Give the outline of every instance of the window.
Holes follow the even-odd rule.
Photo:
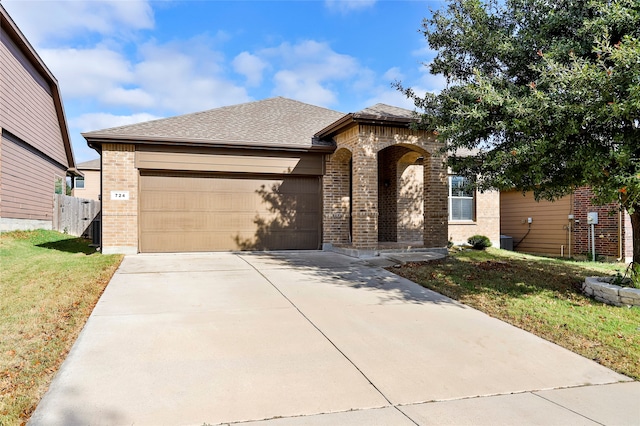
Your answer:
[[[65,189],[65,182],[62,177],[56,176],[54,178],[54,193],[57,194],[64,194],[63,190]]]
[[[469,185],[468,180],[460,176],[449,176],[449,221],[474,221],[474,191]]]
[[[85,187],[85,182],[84,177],[75,177],[75,186],[73,186],[77,189],[84,189]]]

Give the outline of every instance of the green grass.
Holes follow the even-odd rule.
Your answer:
[[[53,231],[39,231],[0,233],[0,337],[0,425],[25,424],[72,345],[122,258],[120,255],[102,255],[89,246],[89,241]]]
[[[581,293],[580,286],[586,276],[614,275],[617,270],[624,272],[624,265],[569,261],[545,258],[494,249],[483,251],[470,250],[456,253],[445,260],[427,263],[412,263],[391,270],[428,288],[450,297],[562,346],[632,378],[640,379],[640,309],[610,306],[588,298]]]

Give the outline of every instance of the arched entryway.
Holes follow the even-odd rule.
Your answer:
[[[400,144],[387,147],[378,152],[378,208],[379,212],[378,231],[378,242],[402,242],[411,245],[422,245],[424,233],[424,160],[428,154],[421,148],[409,145]]]
[[[356,113],[350,114],[317,134],[318,140],[335,144],[336,151],[326,157],[323,184],[324,216],[323,229],[323,241],[326,245],[342,247],[370,252],[391,245],[445,249],[447,241],[447,173],[438,151],[442,145],[431,132],[412,129],[409,124],[414,120],[413,112],[380,104]]]

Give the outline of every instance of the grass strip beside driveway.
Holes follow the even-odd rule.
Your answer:
[[[26,232],[20,231],[0,234],[0,337],[0,425],[24,425],[47,389],[55,373],[66,356],[107,284],[122,260],[122,255],[103,255],[90,246],[87,240],[52,231],[39,230]]]
[[[424,263],[411,263],[389,270],[426,287],[557,344],[636,380],[640,379],[640,309],[635,308],[609,306],[584,296],[579,289],[585,277],[611,275],[620,269],[625,270],[623,265],[571,261],[552,259],[493,249],[485,251],[466,250],[439,261]]]

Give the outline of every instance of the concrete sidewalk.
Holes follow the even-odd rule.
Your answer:
[[[575,354],[362,261],[328,252],[292,252],[267,254],[233,253],[128,256],[110,283],[73,348],[29,423],[33,425],[144,425],[223,424],[243,422],[281,425],[300,424],[640,424],[640,384]]]

